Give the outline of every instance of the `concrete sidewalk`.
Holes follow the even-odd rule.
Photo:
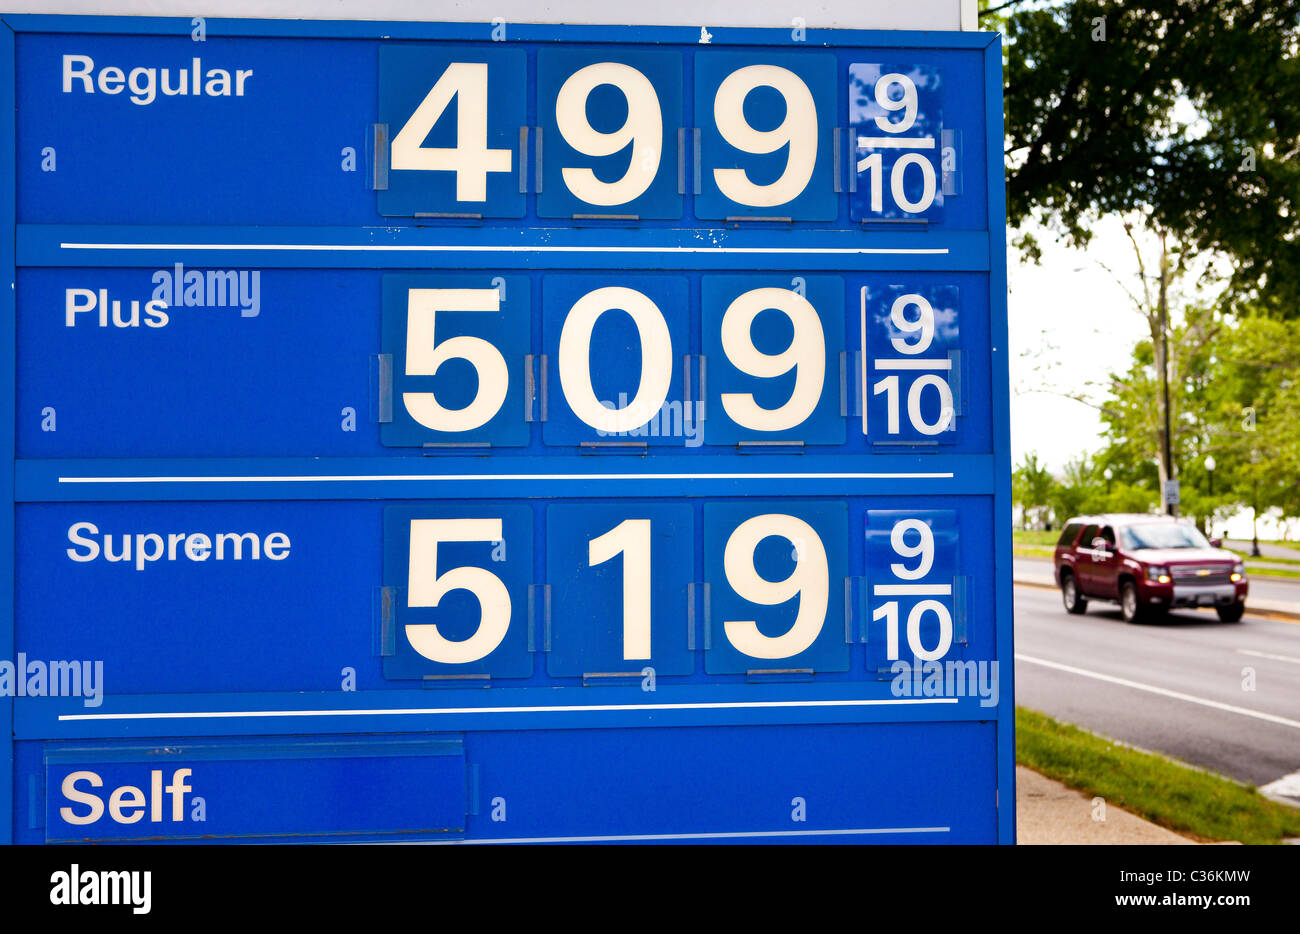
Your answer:
[[[1260,542],[1259,546],[1262,557],[1265,561],[1269,558],[1279,558],[1295,560],[1300,560],[1300,547],[1273,544],[1269,542]],[[1225,548],[1243,555],[1249,555],[1252,548],[1252,541],[1244,539],[1225,539],[1224,544]]]
[[[1094,804],[1094,800],[1058,782],[1022,766],[1017,766],[1017,843],[1023,845],[1191,845],[1197,842],[1151,823],[1115,806]]]

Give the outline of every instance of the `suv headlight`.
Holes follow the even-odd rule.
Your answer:
[[[1231,581],[1236,582],[1243,580],[1245,577],[1245,564],[1240,562],[1234,565],[1230,578]]]
[[[1171,583],[1171,579],[1168,568],[1163,566],[1148,566],[1146,572],[1147,580],[1163,584]]]

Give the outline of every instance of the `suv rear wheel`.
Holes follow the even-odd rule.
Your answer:
[[[1072,573],[1067,572],[1062,575],[1062,594],[1064,606],[1068,613],[1078,615],[1085,613],[1087,608],[1087,601],[1080,593],[1075,579]]]
[[[1133,623],[1144,621],[1148,615],[1146,609],[1142,606],[1135,581],[1127,580],[1121,585],[1120,604],[1123,618],[1126,622]]]

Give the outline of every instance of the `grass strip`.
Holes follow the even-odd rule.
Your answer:
[[[1269,563],[1300,566],[1300,559],[1287,557],[1281,557],[1270,555],[1266,555],[1259,558],[1254,558],[1248,556],[1244,558],[1248,563],[1257,561]],[[1241,552],[1234,549],[1236,553],[1241,554]]]
[[[1054,549],[1061,535],[1061,531],[1013,530],[1013,542],[1018,545],[1026,545],[1049,546]]]
[[[1267,577],[1291,579],[1295,579],[1300,578],[1300,570],[1282,569],[1278,568],[1258,567],[1247,561],[1246,566],[1248,578],[1260,578]]]
[[[1016,707],[1017,762],[1090,796],[1098,796],[1147,820],[1174,831],[1204,840],[1233,841],[1250,844],[1277,844],[1284,838],[1300,836],[1300,810],[1271,800],[1250,787],[1152,753],[1139,751],[1037,712]]]

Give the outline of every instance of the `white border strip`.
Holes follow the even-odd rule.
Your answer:
[[[1291,656],[1239,648],[1236,651],[1241,654],[1292,663],[1300,664],[1300,657]]]
[[[1256,710],[1235,706],[1121,678],[1017,653],[1015,657],[1017,661],[1022,661],[1135,689],[1141,691],[1184,701],[1218,710],[1237,714],[1293,728],[1300,729],[1300,721],[1290,719]]]
[[[116,484],[161,483],[217,483],[344,482],[469,481],[532,481],[543,480],[576,481],[603,480],[674,480],[683,479],[700,480],[825,479],[848,480],[885,479],[954,479],[953,472],[905,472],[891,473],[867,472],[863,473],[635,473],[613,474],[494,474],[472,475],[334,475],[192,476],[58,477],[58,483],[77,484],[93,483]]]
[[[849,829],[730,832],[588,836],[515,838],[417,841],[431,845],[481,845],[504,844],[570,843],[637,842],[684,840],[737,839],[865,835],[934,833],[950,833],[951,827],[900,827],[896,828],[863,828]]]
[[[841,248],[755,247],[623,246],[513,245],[459,245],[294,244],[95,243],[59,242],[60,249],[114,251],[147,250],[301,252],[369,252],[549,253],[711,254],[810,255],[948,255],[948,248]]]
[[[862,699],[834,700],[725,702],[664,704],[557,705],[549,706],[441,708],[339,709],[325,710],[199,711],[171,711],[93,714],[62,714],[57,717],[60,722],[77,721],[99,721],[205,719],[353,716],[436,715],[469,715],[476,714],[645,711],[852,707],[952,704],[959,703],[957,698],[932,698]]]

